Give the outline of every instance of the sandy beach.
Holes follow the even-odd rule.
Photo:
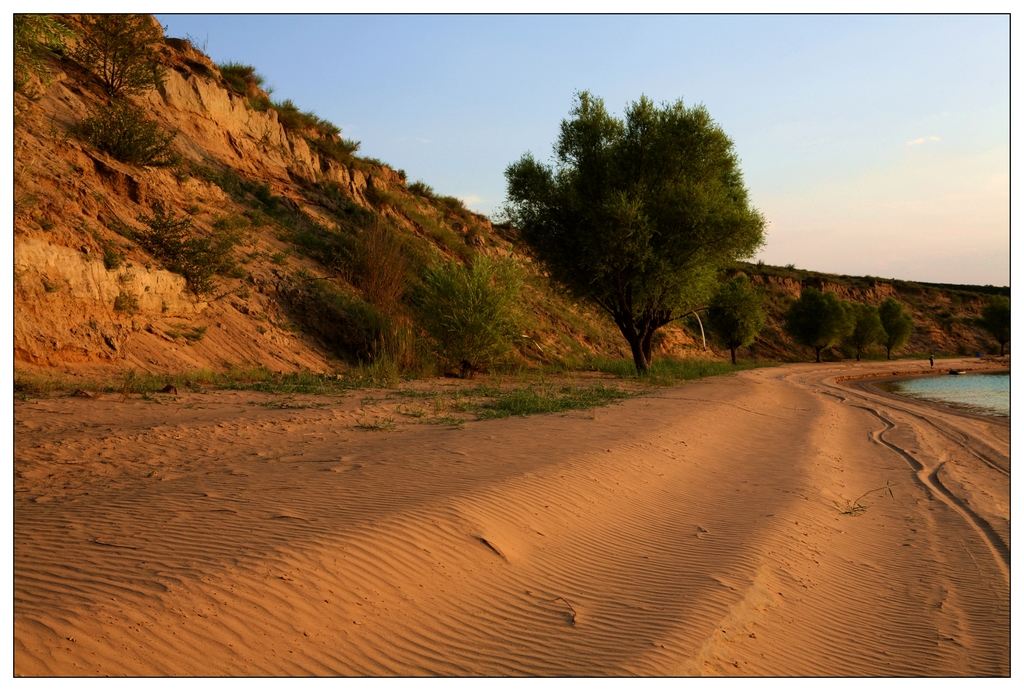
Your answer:
[[[361,403],[361,392],[300,407],[260,405],[269,395],[246,392],[189,394],[148,401],[113,395],[37,399],[15,403],[14,658],[16,675],[1007,675],[1009,671],[1009,425],[1006,419],[976,417],[865,388],[862,377],[928,369],[927,361],[787,365],[696,381],[592,411],[476,422],[455,429],[402,418],[390,432],[359,429],[367,415],[390,415],[394,402]]]

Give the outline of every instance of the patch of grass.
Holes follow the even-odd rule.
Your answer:
[[[359,149],[361,143],[357,141],[336,136],[324,136],[307,138],[307,140],[316,151],[323,156],[342,163],[350,162],[354,153]]]
[[[289,99],[279,102],[271,102],[270,107],[277,112],[279,121],[286,129],[294,131],[311,131],[322,137],[337,137],[342,130],[329,121],[321,118],[311,111],[302,111]]]
[[[592,358],[586,361],[582,367],[587,370],[608,373],[624,379],[634,379],[642,382],[661,386],[670,385],[683,381],[735,372],[759,367],[770,366],[769,362],[753,361],[741,362],[734,366],[727,362],[714,360],[661,357],[655,359],[646,375],[638,378],[633,360],[629,359]]]
[[[396,428],[396,424],[393,418],[388,417],[375,420],[362,421],[353,426],[354,428],[364,431],[394,431]]]
[[[570,410],[596,408],[629,397],[630,393],[617,388],[602,385],[580,386],[531,386],[502,391],[489,400],[474,406],[478,419],[489,419],[559,412]]]
[[[206,332],[208,327],[204,325],[190,328],[174,329],[166,331],[166,335],[173,339],[183,338],[190,343],[201,341]]]
[[[258,73],[253,66],[231,61],[217,65],[225,84],[236,94],[247,97],[255,95],[264,82],[264,77]]]
[[[15,373],[15,391],[38,396],[71,392],[78,389],[107,393],[125,392],[134,394],[157,393],[168,384],[172,384],[182,391],[189,390],[196,392],[206,389],[252,391],[268,393],[335,395],[348,392],[360,385],[359,380],[353,377],[312,372],[279,373],[260,367],[250,368],[231,368],[225,371],[197,370],[173,374],[154,374],[130,370],[119,377],[95,379]]]

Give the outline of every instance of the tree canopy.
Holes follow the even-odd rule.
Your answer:
[[[740,274],[722,285],[710,304],[708,315],[709,325],[720,341],[730,349],[732,362],[736,365],[736,352],[737,348],[750,344],[764,325],[765,317],[761,296],[745,274]]]
[[[902,304],[892,298],[887,298],[879,307],[879,315],[886,334],[883,343],[886,349],[887,359],[891,359],[892,351],[904,345],[908,340],[913,328],[913,322],[910,316],[905,312]]]
[[[885,340],[886,334],[881,321],[878,308],[872,305],[860,303],[851,303],[849,307],[854,327],[845,341],[856,351],[856,360],[860,360],[862,352],[871,346],[881,343]]]
[[[792,304],[786,315],[786,329],[797,342],[803,345],[814,348],[817,363],[821,361],[821,351],[838,343],[851,332],[853,325],[850,312],[834,293],[824,293],[813,287],[807,287],[802,290],[800,298]]]
[[[750,255],[763,243],[763,216],[750,205],[733,144],[703,106],[686,107],[682,101],[657,106],[645,96],[627,107],[623,121],[610,115],[600,99],[584,91],[578,94],[569,119],[562,121],[553,166],[544,165],[528,154],[507,168],[508,198],[506,213],[557,280],[579,295],[593,300],[610,315],[630,346],[638,373],[646,372],[651,362],[653,333],[696,308],[710,297],[720,267]]]
[[[76,60],[93,71],[107,93],[112,98],[143,91],[158,85],[161,79],[162,69],[159,63],[158,46],[163,42],[163,30],[150,16],[139,14],[99,14],[81,16],[82,30],[74,56]]]
[[[1005,345],[1010,339],[1010,302],[1008,298],[1001,296],[994,296],[982,311],[981,325],[996,339],[1000,346],[1000,356],[1005,355]]]

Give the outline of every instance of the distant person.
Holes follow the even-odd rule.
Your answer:
[[[934,367],[934,355],[930,353],[929,358],[930,367]]]

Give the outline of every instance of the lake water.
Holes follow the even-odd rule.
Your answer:
[[[1009,373],[995,373],[997,374],[951,375],[920,378],[894,382],[887,388],[896,393],[967,407],[982,414],[1009,416],[1010,398],[1009,394],[1010,378]]]

